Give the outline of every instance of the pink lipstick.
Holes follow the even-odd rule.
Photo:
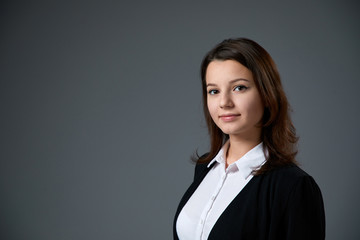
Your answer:
[[[229,122],[234,121],[238,116],[239,118],[240,114],[223,114],[225,115],[221,115],[219,116],[221,120],[225,122]]]

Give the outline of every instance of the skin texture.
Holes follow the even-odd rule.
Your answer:
[[[227,155],[227,163],[228,165],[242,157],[248,151],[261,142],[261,127],[259,127],[264,111],[264,107],[258,90],[256,87],[251,71],[238,62],[233,60],[219,61],[215,60],[209,64],[206,72],[207,96],[207,102],[209,111],[212,118],[215,123],[224,133],[229,135],[230,145]]]

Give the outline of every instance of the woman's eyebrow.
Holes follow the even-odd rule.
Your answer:
[[[217,86],[217,85],[213,83],[209,83],[206,85],[207,87],[212,86]]]
[[[241,78],[237,78],[239,79],[235,79],[228,82],[233,83],[240,81],[244,81],[251,82],[247,79]]]
[[[240,78],[232,80],[229,81],[230,84],[231,82],[231,84],[239,81],[243,81],[250,82],[248,79]],[[213,86],[218,86],[214,83],[207,83],[206,87]]]

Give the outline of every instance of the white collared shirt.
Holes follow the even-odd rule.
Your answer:
[[[222,213],[230,203],[253,177],[252,170],[257,169],[265,163],[265,158],[262,143],[260,143],[235,162],[231,164],[225,169],[226,160],[225,155],[229,146],[229,142],[226,142],[214,159],[209,163],[207,167],[216,162],[214,166],[210,170],[196,190],[185,205],[179,214],[176,225],[176,230],[180,240],[206,240],[208,237],[212,228]]]

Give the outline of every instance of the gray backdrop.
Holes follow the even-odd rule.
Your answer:
[[[202,117],[199,72],[200,61],[206,52],[218,42],[229,37],[247,37],[255,40],[270,52],[277,64],[293,110],[293,116],[300,138],[298,158],[304,169],[315,178],[322,190],[326,208],[327,240],[360,239],[359,182],[359,90],[360,22],[358,1],[131,1],[1,1],[0,8],[0,131],[0,239],[8,240],[129,239],[171,239],[173,217],[180,198],[193,179],[193,166],[188,159],[197,148],[201,154],[208,148],[206,127]]]

